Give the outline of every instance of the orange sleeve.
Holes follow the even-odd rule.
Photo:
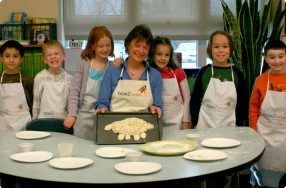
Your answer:
[[[264,73],[256,78],[252,91],[252,92],[249,105],[249,126],[255,130],[257,130],[257,122],[260,115],[260,109],[266,93],[267,88],[268,74],[266,71],[265,73]]]

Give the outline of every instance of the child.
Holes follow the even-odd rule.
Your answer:
[[[285,155],[286,143],[286,107],[285,103],[286,99],[286,75],[285,71],[286,65],[286,46],[281,40],[269,40],[264,49],[264,60],[269,66],[271,68],[256,78],[253,88],[251,98],[250,97],[249,115],[250,127],[260,133],[266,142],[265,150],[261,158],[256,165],[258,169],[263,169],[281,171],[286,171],[286,159]],[[279,161],[277,158],[279,155]]]
[[[229,58],[233,51],[234,45],[228,33],[224,31],[217,31],[212,33],[210,37],[207,49],[207,54],[213,63],[205,66],[201,68],[197,75],[193,91],[191,95],[190,107],[192,126],[199,128],[226,127],[243,126],[244,124],[247,113],[246,99],[243,74],[237,67],[229,63]]]
[[[21,72],[19,67],[23,60],[24,54],[24,49],[22,45],[18,42],[14,40],[9,40],[2,45],[0,49],[0,59],[3,63],[4,67],[4,71],[1,75],[0,94],[0,130],[12,130],[17,131],[24,130],[26,125],[31,119],[31,115],[33,99],[33,86],[34,82],[32,77],[22,73]]]
[[[95,26],[90,32],[86,48],[82,51],[81,56],[82,60],[77,66],[75,72],[74,79],[72,85],[71,92],[69,98],[68,116],[65,120],[64,125],[67,128],[74,127],[74,135],[80,138],[91,140],[95,140],[94,135],[93,127],[94,123],[94,118],[93,113],[98,100],[99,89],[101,84],[102,79],[107,67],[112,63],[108,60],[108,56],[113,56],[114,50],[114,44],[112,35],[110,31],[104,26]]]
[[[150,61],[150,65],[158,69],[162,75],[163,81],[162,101],[163,101],[163,114],[161,119],[163,127],[163,133],[170,132],[176,130],[183,129],[187,129],[191,128],[190,123],[190,112],[189,108],[190,98],[190,92],[188,84],[187,77],[185,73],[182,69],[178,67],[173,58],[173,48],[171,42],[168,38],[162,37],[156,37],[154,40],[154,51],[153,56]],[[176,114],[176,116],[173,115]]]
[[[48,65],[48,69],[43,70],[37,74],[34,80],[34,88],[33,115],[33,119],[50,118],[66,118],[67,114],[68,100],[68,96],[70,91],[71,81],[71,76],[66,72],[62,68],[62,64],[66,58],[66,53],[65,55],[64,49],[61,43],[57,41],[49,41],[42,46],[43,55],[43,59],[44,63]]]

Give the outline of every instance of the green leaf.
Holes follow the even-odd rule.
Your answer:
[[[235,47],[236,52],[236,56],[237,60],[234,62],[238,62],[238,67],[242,66],[241,65],[241,37],[240,30],[239,26],[235,17],[230,10],[226,3],[222,0],[222,5],[224,12],[224,16],[225,20],[229,26],[231,30],[232,34],[230,34],[232,37]]]
[[[232,13],[227,5],[224,0],[221,1],[223,9],[223,13],[224,29],[231,35],[233,40],[235,44],[234,54],[232,56],[234,62],[239,62],[240,68],[244,74],[247,91],[248,99],[250,99],[251,94],[253,85],[256,78],[260,73],[261,66],[262,62],[263,52],[262,54],[263,47],[270,34],[270,38],[280,38],[284,26],[283,22],[286,12],[285,7],[282,11],[282,4],[285,1],[278,1],[280,2],[275,12],[275,16],[272,25],[270,25],[270,17],[273,4],[273,0],[269,0],[267,4],[262,4],[260,9],[259,5],[259,0],[236,0],[236,18]]]

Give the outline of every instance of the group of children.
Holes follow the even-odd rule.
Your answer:
[[[24,130],[27,123],[33,119],[44,118],[65,118],[67,114],[67,101],[70,90],[72,76],[68,75],[62,68],[62,64],[66,57],[62,44],[57,41],[50,41],[43,46],[43,62],[48,65],[48,68],[43,70],[36,75],[35,79],[21,72],[20,67],[24,57],[24,47],[17,41],[13,40],[9,40],[2,45],[0,49],[1,54],[0,58],[4,65],[4,70],[1,75],[0,94],[0,105],[1,103],[0,119],[1,125],[0,130]]]
[[[86,48],[82,51],[81,56],[82,61],[78,63],[73,77],[61,68],[66,56],[63,45],[57,41],[49,41],[42,46],[43,54],[43,62],[49,66],[37,74],[34,80],[27,75],[23,74],[19,68],[24,56],[24,47],[16,41],[10,40],[3,44],[0,49],[1,54],[0,59],[3,63],[5,71],[1,74],[0,95],[0,130],[24,130],[26,125],[31,119],[46,118],[64,118],[64,128],[74,128],[74,135],[85,139],[94,140],[93,124],[95,109],[98,103],[101,84],[107,69],[120,69],[121,74],[118,83],[122,80],[123,66],[130,80],[139,80],[146,70],[148,79],[148,74],[146,64],[132,64],[131,59],[136,63],[136,58],[141,61],[148,57],[150,66],[149,70],[157,69],[160,73],[162,78],[162,106],[158,105],[156,109],[162,110],[162,117],[163,133],[181,129],[244,126],[248,114],[251,127],[262,135],[266,142],[266,149],[260,161],[256,164],[261,168],[286,171],[286,159],[283,152],[286,147],[285,139],[286,127],[286,109],[283,101],[286,101],[286,76],[285,72],[286,58],[286,46],[281,40],[269,40],[264,49],[264,59],[268,64],[270,69],[258,77],[255,81],[248,109],[243,73],[228,60],[233,52],[234,45],[229,34],[223,31],[217,31],[211,34],[207,48],[207,54],[213,62],[201,68],[197,75],[193,91],[190,95],[186,73],[179,67],[173,56],[173,48],[170,40],[165,37],[157,37],[149,41],[141,36],[129,40],[125,46],[129,57],[125,60],[117,59],[113,62],[108,60],[108,56],[113,56],[114,44],[111,32],[104,26],[96,26],[90,32]],[[274,160],[277,155],[283,156],[278,160]]]

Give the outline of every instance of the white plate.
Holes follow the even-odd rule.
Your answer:
[[[185,154],[183,157],[186,159],[200,161],[208,161],[219,160],[227,158],[227,154],[221,151],[205,149],[201,149],[201,150],[192,151]]]
[[[207,139],[201,142],[201,145],[208,147],[217,148],[221,148],[232,147],[240,145],[240,141],[234,139],[224,138],[210,138],[212,139]]]
[[[27,152],[14,154],[9,157],[12,159],[21,162],[33,163],[46,161],[52,158],[53,156],[54,155],[50,152],[44,151],[33,151],[31,152]]]
[[[93,163],[93,160],[87,158],[69,157],[65,157],[61,158],[56,158],[49,161],[49,165],[51,165],[53,167],[63,169],[72,169],[81,168],[89,165]]]
[[[165,140],[163,141],[156,141],[147,143],[142,145],[140,149],[145,152],[156,155],[179,155],[184,154],[197,148],[197,143],[193,141],[189,140]]]
[[[97,149],[95,152],[98,156],[106,158],[114,158],[125,157],[125,154],[129,152],[136,152],[136,150],[124,148],[118,147],[104,147]]]
[[[122,162],[124,163],[119,163],[115,165],[115,169],[120,172],[126,174],[131,174],[136,175],[152,173],[157,171],[161,169],[162,168],[161,164],[157,163],[149,162]]]
[[[47,137],[51,135],[52,134],[48,132],[36,131],[21,131],[16,133],[16,137],[20,139],[35,139]]]

